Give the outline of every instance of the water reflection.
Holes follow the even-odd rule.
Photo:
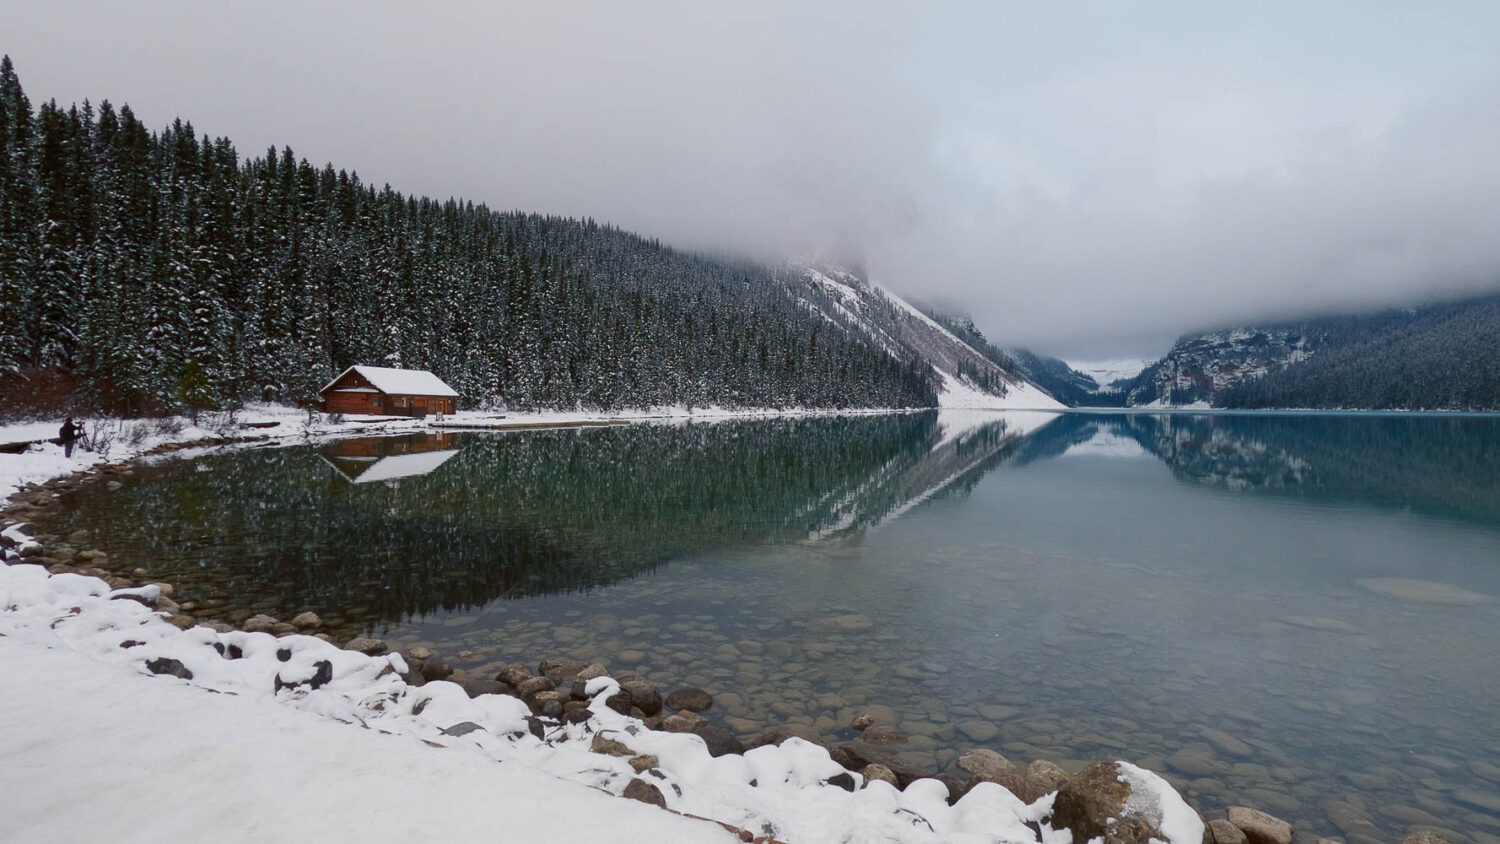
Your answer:
[[[338,440],[320,449],[319,454],[331,468],[352,483],[369,483],[425,475],[434,471],[457,453],[458,435],[450,433],[417,433],[391,437],[363,437]]]
[[[241,606],[288,613],[305,607],[333,615],[353,605],[374,621],[480,606],[496,598],[590,590],[688,555],[746,545],[838,540],[874,525],[953,485],[970,482],[1002,461],[1027,433],[1052,418],[913,414],[890,416],[544,431],[491,435],[443,433],[345,439],[324,446],[233,452],[147,468],[121,492],[75,499],[66,528],[88,526],[112,554],[146,563],[190,597],[230,596]]]
[[[966,495],[989,472],[1069,455],[1153,455],[1181,481],[1232,491],[1403,510],[1500,526],[1500,422],[1485,418],[1010,414],[950,413],[547,431],[489,435],[443,433],[345,439],[322,446],[227,453],[148,468],[124,491],[74,500],[66,527],[90,527],[112,554],[149,563],[190,595],[195,588],[288,612],[308,607],[329,614],[354,604],[376,620],[482,605],[496,598],[587,590],[644,572],[674,559],[747,546],[849,542],[935,498]]]
[[[1500,419],[1492,417],[1377,416],[1356,414],[1252,415],[1123,414],[1094,416],[1071,415],[1042,433],[1045,438],[1076,445],[1130,439],[1169,466],[1179,480],[1233,491],[1294,497],[1325,504],[1350,504],[1500,525]]]

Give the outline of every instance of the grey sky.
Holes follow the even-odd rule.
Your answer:
[[[996,341],[1077,357],[1159,352],[1176,333],[1223,322],[1500,288],[1500,3],[741,3],[216,3],[7,2],[0,48],[12,56],[33,99],[126,101],[152,126],[180,116],[254,154],[275,143],[417,194],[465,196],[497,207],[591,216],[686,246],[776,255],[823,253],[862,261],[875,280],[909,294],[962,304]]]

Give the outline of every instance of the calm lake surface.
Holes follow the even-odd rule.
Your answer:
[[[773,723],[800,722],[837,738],[857,710],[894,722],[912,738],[910,753],[940,770],[971,746],[993,747],[1016,761],[1124,758],[1167,773],[1201,811],[1242,802],[1282,816],[1304,831],[1362,840],[1397,839],[1415,825],[1437,824],[1482,842],[1500,839],[1500,418],[1348,415],[929,414],[405,437],[225,453],[141,468],[120,491],[74,495],[67,528],[88,527],[116,562],[146,566],[205,614],[236,620],[262,610],[284,618],[304,609],[402,645],[428,644],[470,677],[490,677],[507,663],[557,657],[605,661],[614,672],[637,671],[665,689],[698,684],[716,695],[713,719],[746,737]]]

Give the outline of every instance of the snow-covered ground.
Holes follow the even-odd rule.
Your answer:
[[[1006,396],[999,397],[979,389],[947,373],[939,372],[945,382],[938,396],[939,408],[946,409],[993,410],[1065,410],[1065,406],[1029,382],[1021,382],[1008,385]]]

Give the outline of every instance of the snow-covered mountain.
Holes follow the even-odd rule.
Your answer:
[[[1124,387],[1126,405],[1156,407],[1210,405],[1224,391],[1245,381],[1255,379],[1311,357],[1318,344],[1318,338],[1303,325],[1262,328],[1239,328],[1182,337],[1164,357],[1147,367]]]
[[[1103,393],[1118,392],[1123,389],[1124,385],[1134,379],[1149,366],[1154,363],[1156,359],[1126,358],[1098,361],[1064,361],[1071,370],[1092,380],[1096,386],[1095,392]]]
[[[977,409],[1060,409],[1065,406],[1012,367],[997,361],[906,300],[848,270],[824,266],[800,268],[806,288],[802,301],[835,323],[852,323],[898,360],[916,359],[930,365],[941,381],[938,397],[939,407]]]

